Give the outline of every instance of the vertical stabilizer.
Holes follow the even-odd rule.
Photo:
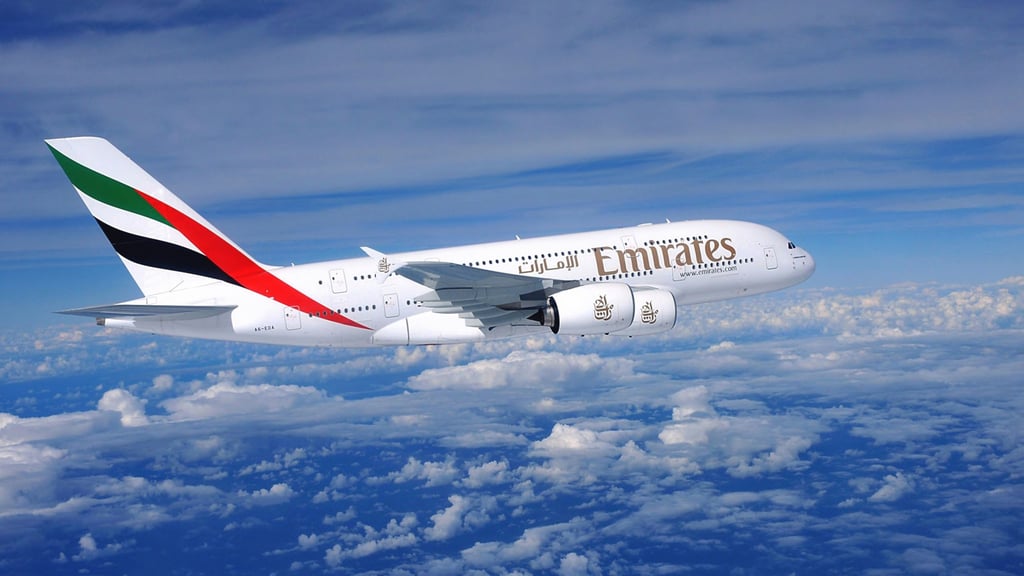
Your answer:
[[[148,296],[221,282],[241,285],[243,277],[263,273],[264,269],[229,239],[105,139],[93,137],[47,139],[47,144],[80,196],[144,294]]]

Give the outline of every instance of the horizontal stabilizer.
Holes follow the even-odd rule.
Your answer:
[[[233,305],[159,305],[137,304],[116,304],[111,305],[91,307],[59,311],[58,313],[63,314],[99,318],[137,319],[156,320],[186,320],[210,317],[230,312],[237,306]]]

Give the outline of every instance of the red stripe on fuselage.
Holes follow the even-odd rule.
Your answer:
[[[216,265],[245,288],[275,300],[286,306],[293,307],[308,314],[313,314],[326,320],[357,328],[366,329],[370,328],[329,309],[261,267],[238,249],[222,238],[180,211],[140,191],[137,191],[144,199]]]

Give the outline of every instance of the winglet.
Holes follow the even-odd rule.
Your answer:
[[[392,273],[406,264],[405,262],[401,262],[395,261],[385,254],[369,247],[362,246],[361,250],[369,257],[377,262],[377,270],[381,273],[378,277],[378,283],[382,283],[386,281]]]
[[[365,254],[371,258],[379,260],[383,258],[387,258],[387,255],[383,253],[366,246],[362,246],[361,249]]]

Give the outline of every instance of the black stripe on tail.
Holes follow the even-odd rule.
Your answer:
[[[206,256],[200,253],[172,243],[136,235],[120,230],[96,219],[100,227],[118,254],[130,261],[145,266],[197,275],[233,284],[241,285],[232,278]]]

